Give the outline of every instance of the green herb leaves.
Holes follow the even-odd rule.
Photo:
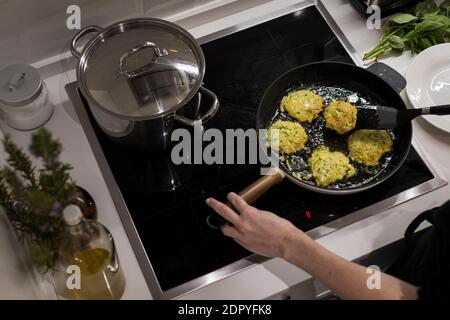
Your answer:
[[[415,16],[410,14],[404,13],[400,13],[393,15],[389,20],[397,24],[403,24],[411,22],[417,19],[419,19]]]
[[[53,268],[57,257],[57,249],[59,242],[59,237],[64,227],[61,214],[63,208],[70,203],[70,199],[76,192],[76,184],[72,181],[69,172],[73,167],[58,160],[62,147],[59,141],[54,139],[49,131],[45,129],[40,129],[32,136],[31,153],[42,160],[44,166],[37,171],[30,159],[12,140],[7,134],[2,142],[9,157],[6,166],[0,169],[0,204],[5,210],[9,220],[19,236],[30,241],[32,246],[31,260],[44,271]]]
[[[439,9],[436,4],[434,0],[427,0],[417,4],[414,11],[415,15],[420,18],[424,18],[430,16],[436,15],[439,13]]]
[[[364,60],[376,59],[382,55],[392,51],[402,52],[404,50],[409,49],[413,54],[418,53],[434,45],[446,42],[450,36],[450,0],[444,1],[439,8],[433,0],[429,0],[418,3],[413,9],[408,12],[396,14],[390,17],[384,28],[383,36],[380,40],[378,45],[364,56]]]
[[[400,49],[398,50],[404,49],[405,45],[404,41],[403,40],[400,36],[394,35],[390,37],[389,36],[388,41],[389,45],[394,49]]]

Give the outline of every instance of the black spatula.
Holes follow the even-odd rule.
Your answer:
[[[371,108],[358,108],[357,123],[357,127],[361,129],[391,129],[400,127],[410,122],[415,118],[422,115],[450,115],[450,105],[443,105],[441,106],[437,106],[419,109],[398,110],[394,108],[382,106],[378,106]]]

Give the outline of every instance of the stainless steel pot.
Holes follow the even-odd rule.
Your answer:
[[[163,20],[151,18],[139,18],[120,22],[103,29],[97,26],[88,26],[75,35],[71,44],[71,53],[78,59],[77,76],[78,86],[87,100],[93,115],[101,129],[114,141],[121,145],[142,151],[164,150],[168,146],[175,121],[191,126],[201,125],[215,115],[219,107],[219,101],[215,94],[202,86],[205,69],[205,60],[202,50],[194,38],[184,29],[172,23]],[[205,96],[210,105],[207,111],[196,119],[189,119],[178,112],[196,96],[198,105],[202,101],[201,96]],[[96,33],[80,51],[76,48],[79,40],[89,33]]]

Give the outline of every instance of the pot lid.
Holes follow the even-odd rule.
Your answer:
[[[13,64],[0,71],[0,102],[10,106],[22,106],[28,104],[36,99],[42,91],[42,82],[38,71],[32,66],[24,64]]]
[[[205,66],[202,50],[194,38],[186,31],[177,25],[158,19],[132,19],[114,25],[102,31],[88,43],[82,54],[78,68],[78,79],[81,83],[82,90],[95,101],[97,105],[108,112],[123,118],[145,120],[159,117],[174,112],[192,98],[199,88],[203,79]]]

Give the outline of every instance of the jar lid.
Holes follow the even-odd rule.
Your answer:
[[[22,106],[28,104],[36,99],[42,91],[42,81],[39,72],[32,66],[25,64],[13,64],[0,71],[0,102],[6,105],[13,106]]]
[[[79,63],[77,76],[83,92],[104,110],[122,118],[137,120],[145,120],[160,117],[174,112],[192,98],[198,90],[203,79],[205,66],[203,52],[194,38],[186,31],[177,25],[161,20],[150,18],[143,18],[125,21],[111,26],[99,32],[84,49]]]

